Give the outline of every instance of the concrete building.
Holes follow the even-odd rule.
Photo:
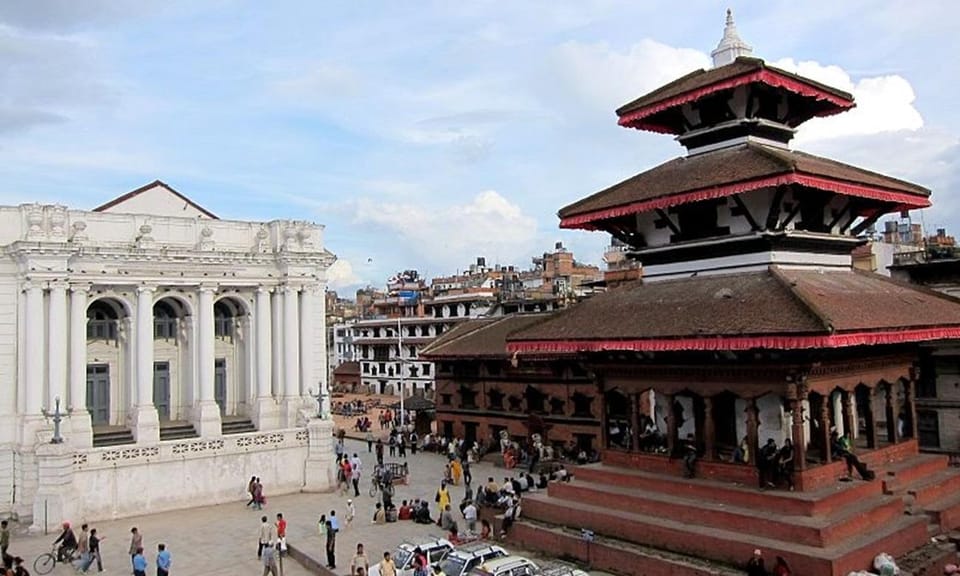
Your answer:
[[[256,222],[222,220],[158,180],[90,211],[40,203],[0,208],[0,242],[7,257],[0,260],[0,372],[6,385],[0,396],[0,514],[31,518],[38,529],[57,525],[61,519],[98,519],[232,500],[243,494],[245,479],[257,474],[273,494],[309,489],[325,490],[330,480],[329,420],[317,419],[317,398],[326,390],[325,322],[323,300],[326,270],[335,258],[323,248],[323,227],[307,222],[287,220]]]

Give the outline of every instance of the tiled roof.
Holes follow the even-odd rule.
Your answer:
[[[766,64],[762,59],[746,57],[740,57],[731,64],[707,70],[701,69],[686,75],[638,98],[618,108],[616,112],[619,117],[636,110],[647,107],[680,95],[707,87],[743,75],[765,70],[803,84],[832,95],[841,100],[847,100],[852,102],[853,98],[851,94],[815,81]]]
[[[420,352],[420,356],[436,359],[463,357],[507,357],[506,346],[507,337],[514,332],[527,328],[550,317],[550,314],[515,314],[500,317],[479,319],[462,324],[446,333]]]
[[[764,271],[724,275],[695,277],[650,283],[634,282],[606,292],[556,314],[547,320],[512,334],[509,338],[510,345],[531,342],[607,342],[605,349],[616,349],[616,341],[633,342],[627,349],[644,349],[643,341],[663,342],[675,339],[689,341],[710,339],[815,336],[828,336],[875,331],[906,331],[941,327],[960,328],[960,301],[938,293],[899,283],[882,276],[855,271],[827,271],[771,267]]]
[[[360,363],[355,361],[351,361],[349,362],[345,362],[336,367],[333,371],[334,375],[342,376],[349,375],[358,375],[360,372]]]
[[[676,196],[679,204],[684,194],[787,174],[800,174],[853,184],[860,184],[924,199],[931,193],[928,189],[914,184],[856,167],[797,151],[787,150],[755,143],[746,143],[741,145],[674,159],[562,208],[558,214],[563,219],[579,216],[651,200]]]

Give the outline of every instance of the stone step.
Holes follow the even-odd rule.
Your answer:
[[[135,443],[135,439],[131,430],[126,428],[114,427],[106,429],[93,431],[93,447],[102,447],[123,445]]]
[[[868,528],[891,520],[903,514],[903,503],[899,497],[879,495],[865,498],[836,509],[830,515],[816,516],[792,515],[780,511],[771,515],[768,508],[744,507],[701,499],[694,499],[671,493],[657,492],[586,482],[579,478],[569,483],[551,483],[548,494],[554,498],[582,502],[610,508],[625,508],[634,513],[666,517],[679,521],[721,528],[735,528],[746,533],[813,546],[823,546],[842,541]]]
[[[256,427],[251,419],[235,417],[236,418],[223,419],[221,423],[221,431],[223,435],[240,434],[245,433],[256,432]]]
[[[630,512],[619,508],[608,508],[580,502],[562,501],[538,493],[524,498],[524,517],[556,526],[573,526],[590,530],[599,535],[623,540],[690,556],[697,556],[727,564],[736,564],[749,557],[754,548],[761,548],[769,558],[782,555],[797,574],[843,576],[852,571],[866,568],[876,553],[883,551],[897,557],[927,542],[927,518],[902,516],[864,531],[840,544],[827,547],[816,547],[729,530],[685,523],[668,516],[652,516]]]
[[[946,455],[928,454],[921,454],[912,458],[886,465],[883,469],[878,471],[878,479],[882,479],[884,492],[888,494],[895,494],[903,492],[907,485],[946,468],[949,460]]]
[[[960,469],[948,468],[908,485],[905,490],[914,497],[914,505],[922,507],[929,505],[946,496],[953,496],[960,488]]]
[[[193,425],[188,422],[170,422],[161,424],[160,431],[160,441],[185,439],[199,437]]]
[[[790,492],[781,490],[759,491],[755,485],[734,484],[698,478],[689,479],[600,464],[592,464],[576,467],[573,471],[574,477],[578,480],[668,494],[692,499],[767,510],[776,510],[782,514],[801,516],[825,515],[836,509],[867,498],[872,498],[882,493],[882,483],[857,481],[832,483],[818,490],[806,492]]]
[[[617,539],[597,536],[590,542],[585,541],[579,531],[528,520],[521,520],[514,524],[509,535],[510,543],[528,549],[584,564],[591,570],[634,576],[743,576],[742,570],[715,562],[643,546]]]
[[[937,527],[940,533],[947,533],[960,527],[960,493],[956,493],[923,507],[924,512],[929,515],[931,519]]]

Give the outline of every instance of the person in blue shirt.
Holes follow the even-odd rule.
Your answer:
[[[339,521],[338,521],[335,510],[331,510],[330,513],[329,521],[334,531],[339,531],[340,527]]]
[[[156,560],[157,570],[157,576],[168,576],[172,560],[170,552],[166,548],[165,544],[161,543],[158,546],[158,552]]]
[[[147,561],[143,553],[143,547],[138,547],[133,557],[133,572],[134,576],[146,576]]]

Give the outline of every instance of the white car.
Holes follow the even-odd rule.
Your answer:
[[[428,566],[439,562],[449,552],[454,549],[453,544],[445,539],[439,538],[419,543],[411,543],[405,542],[399,545],[392,554],[396,566],[397,576],[412,576],[414,572],[414,551],[419,547],[427,557]],[[379,562],[381,558],[377,558],[377,562],[370,567],[369,576],[380,576],[380,567]]]
[[[476,567],[488,561],[510,555],[507,551],[499,546],[480,541],[476,541],[458,546],[446,554],[444,558],[433,566],[435,576],[466,576]]]
[[[470,576],[590,576],[586,572],[570,565],[554,562],[541,566],[526,557],[518,556],[507,556],[486,562],[471,571]]]

